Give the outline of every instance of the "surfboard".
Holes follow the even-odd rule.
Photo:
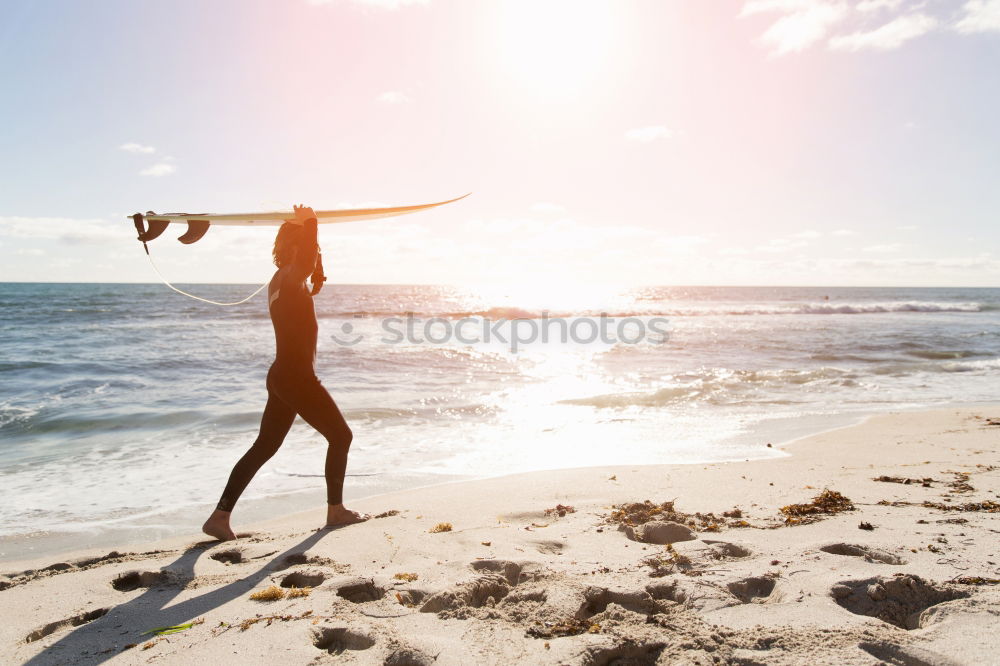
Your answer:
[[[145,221],[182,222],[206,221],[213,225],[248,226],[256,225],[279,226],[286,220],[294,218],[294,211],[277,211],[273,212],[223,214],[206,214],[174,213],[162,214],[148,213],[144,215]],[[398,216],[433,208],[457,201],[468,196],[468,194],[450,200],[425,204],[379,208],[341,209],[315,211],[319,224],[325,224],[376,219]]]
[[[294,218],[294,211],[224,214],[198,213],[176,213],[158,214],[151,211],[144,214],[138,213],[131,216],[137,230],[139,240],[145,243],[158,237],[172,223],[186,223],[189,229],[177,239],[184,244],[191,244],[202,238],[212,225],[233,226],[280,226],[286,220]],[[450,200],[425,204],[378,208],[340,209],[315,211],[319,224],[326,224],[387,218],[423,211],[454,202],[469,196],[467,194]]]

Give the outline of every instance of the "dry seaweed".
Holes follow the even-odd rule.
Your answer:
[[[961,504],[951,504],[943,502],[936,502],[926,501],[918,503],[913,502],[880,500],[877,504],[883,506],[891,506],[895,507],[910,506],[919,506],[946,511],[971,512],[1000,513],[1000,503],[989,500],[981,502],[972,502]],[[952,519],[956,521],[961,519]]]
[[[288,621],[307,618],[311,616],[313,612],[312,610],[307,610],[302,613],[297,615],[274,615],[264,616],[258,615],[253,618],[249,618],[245,619],[240,623],[239,627],[241,631],[245,631],[254,625],[262,621],[266,622],[266,626],[270,626],[273,621]]]
[[[646,500],[640,503],[628,503],[611,507],[612,511],[605,519],[605,523],[617,524],[625,526],[634,527],[652,521],[670,521],[708,532],[720,531],[721,527],[726,525],[726,520],[712,513],[703,513],[697,512],[692,514],[676,511],[673,500],[659,504]]]
[[[431,533],[435,533],[448,532],[452,531],[453,527],[451,523],[446,522],[442,522],[437,524],[428,531]]]
[[[868,522],[863,521],[859,523],[858,528],[864,530],[868,531],[872,531],[876,528],[872,524]]]
[[[994,578],[987,578],[979,576],[960,576],[950,581],[950,582],[967,585],[983,586],[986,585],[996,585],[1000,584],[1000,579]]]
[[[951,488],[951,492],[958,493],[965,493],[972,492],[976,489],[968,483],[969,477],[969,473],[957,472],[952,472],[956,479],[946,484]]]
[[[930,485],[936,481],[932,477],[919,478],[912,478],[895,476],[882,475],[872,479],[877,482],[897,483],[906,485],[919,484],[924,487],[933,487]]]
[[[543,510],[546,516],[556,515],[559,517],[564,517],[568,513],[573,513],[576,511],[574,507],[566,505],[558,504],[554,507]]]
[[[395,516],[400,514],[400,510],[389,510],[378,514],[372,517],[375,519],[379,519]]]
[[[272,584],[270,587],[260,590],[251,594],[249,598],[256,601],[267,602],[279,600],[285,597],[285,593],[283,589]]]
[[[692,563],[691,559],[687,556],[677,552],[674,548],[672,544],[667,544],[662,553],[652,555],[642,560],[643,565],[651,567],[650,577],[663,577],[677,572],[686,573],[690,575],[699,575],[691,572]]]
[[[288,598],[308,597],[311,593],[312,587],[307,586],[305,587],[294,587],[290,588],[287,594]]]
[[[856,509],[851,500],[837,491],[824,489],[821,493],[815,496],[811,502],[802,504],[792,504],[780,508],[781,513],[785,515],[785,524],[790,525],[807,524],[821,520],[823,516]]]
[[[586,633],[600,633],[600,625],[589,621],[576,618],[569,618],[563,621],[538,623],[526,631],[526,635],[536,638],[550,638],[570,636]]]
[[[417,581],[419,574],[413,573],[399,572],[401,573],[396,573],[393,577],[398,580],[409,582]]]

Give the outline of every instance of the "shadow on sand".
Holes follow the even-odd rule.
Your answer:
[[[285,558],[292,554],[303,553],[328,534],[330,530],[318,530],[282,553],[278,554],[252,574],[209,592],[167,607],[169,603],[186,588],[182,585],[174,587],[151,587],[137,597],[113,607],[96,619],[80,626],[24,663],[32,666],[58,664],[100,664],[122,653],[125,645],[145,642],[152,637],[142,633],[154,627],[173,626],[191,621],[228,602],[249,593],[256,585],[283,566]],[[184,550],[176,560],[161,569],[182,581],[189,581],[194,578],[194,567],[199,557],[219,541],[198,543]]]

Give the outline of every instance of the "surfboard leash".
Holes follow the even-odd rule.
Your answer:
[[[221,306],[233,306],[242,304],[250,300],[264,289],[268,283],[266,282],[244,299],[234,302],[219,302],[197,296],[184,291],[171,284],[159,270],[152,258],[147,243],[151,238],[148,231],[143,228],[142,219],[141,214],[137,214],[133,217],[138,234],[138,239],[142,244],[146,255],[154,271],[166,286],[176,292],[193,299],[210,304]]]

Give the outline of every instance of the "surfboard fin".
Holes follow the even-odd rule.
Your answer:
[[[143,214],[137,213],[132,216],[138,235],[138,240],[145,243],[154,239],[161,235],[170,223],[164,220],[151,220],[145,221]],[[146,214],[153,214],[151,210]],[[148,227],[144,226],[144,220]]]
[[[188,230],[181,236],[177,239],[182,243],[187,244],[191,244],[201,239],[207,232],[210,226],[210,222],[206,220],[192,220],[188,222]]]

